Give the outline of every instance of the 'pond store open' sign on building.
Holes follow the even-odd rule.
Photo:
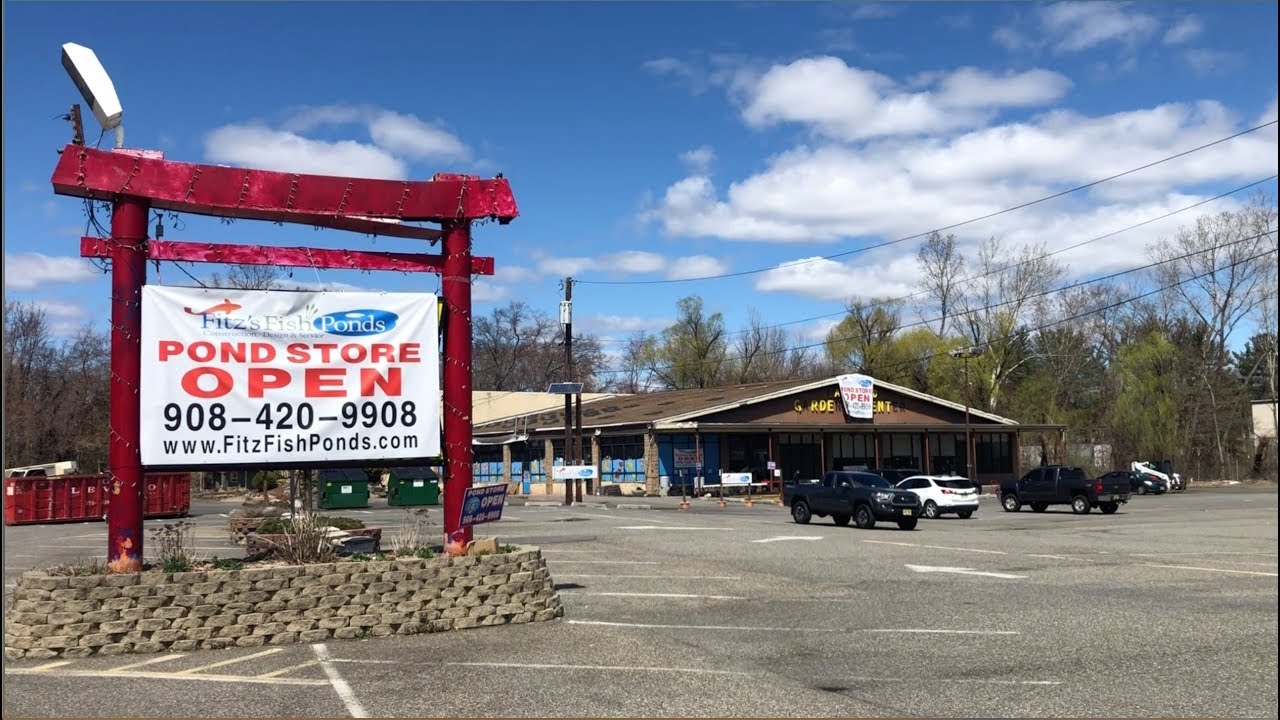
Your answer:
[[[142,316],[141,454],[144,466],[303,463],[428,457],[440,455],[439,374],[436,295],[427,293],[284,292],[147,286],[143,289]]]

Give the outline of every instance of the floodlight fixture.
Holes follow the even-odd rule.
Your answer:
[[[115,130],[117,148],[122,148],[124,144],[124,133],[122,122],[123,111],[112,81],[92,49],[73,43],[64,43],[62,47],[62,64],[82,95],[85,101],[91,108],[99,124],[104,131]]]

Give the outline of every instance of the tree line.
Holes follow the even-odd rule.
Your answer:
[[[931,234],[916,253],[921,279],[917,293],[896,299],[849,294],[842,316],[821,341],[806,340],[749,308],[744,326],[733,330],[695,294],[677,300],[674,323],[659,332],[634,331],[610,352],[596,334],[574,335],[573,368],[566,366],[563,327],[550,314],[517,300],[475,317],[473,328],[473,387],[478,390],[545,392],[548,384],[574,376],[590,390],[627,393],[826,377],[855,371],[1030,424],[1065,424],[1069,443],[1110,445],[1117,465],[1136,459],[1172,458],[1180,471],[1200,478],[1274,473],[1275,446],[1258,455],[1251,429],[1251,401],[1277,398],[1277,319],[1276,208],[1272,199],[1260,194],[1238,210],[1204,216],[1147,247],[1148,269],[1100,281],[1064,285],[1069,269],[1040,243],[1014,250],[999,238],[989,238],[967,255],[954,235]],[[105,465],[107,443],[108,343],[105,334],[86,328],[62,341],[40,307],[6,299],[4,351],[5,457],[9,467],[76,458],[87,471]],[[287,287],[274,267],[233,266],[211,286],[262,289]],[[1243,345],[1232,344],[1247,327],[1250,336]],[[967,362],[951,354],[976,349]]]

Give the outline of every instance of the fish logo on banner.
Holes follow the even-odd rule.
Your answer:
[[[857,374],[846,374],[837,377],[840,393],[846,414],[852,418],[869,419],[873,418],[874,400],[874,380],[868,376]]]

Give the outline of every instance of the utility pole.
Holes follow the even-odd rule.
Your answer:
[[[567,380],[570,384],[574,381],[572,346],[572,277],[566,277],[564,284],[564,300],[561,304],[561,321],[564,327],[565,339],[564,339]],[[569,460],[572,448],[572,426],[573,422],[572,407],[572,393],[566,393],[564,403],[564,418],[565,428],[563,457],[565,465],[570,465]],[[564,505],[569,506],[574,502],[573,483],[567,476],[564,480],[565,489]]]
[[[949,355],[954,358],[961,358],[964,362],[964,388],[965,410],[965,438],[966,478],[978,486],[977,482],[973,474],[974,466],[973,458],[974,450],[972,439],[972,430],[970,413],[971,399],[968,365],[968,359],[983,354],[983,349],[979,346],[972,346],[968,348],[950,351]]]

